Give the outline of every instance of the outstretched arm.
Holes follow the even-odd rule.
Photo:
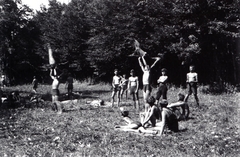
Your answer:
[[[172,103],[166,106],[170,108],[171,107],[175,107],[182,106],[186,103],[183,101],[179,101],[175,103]]]
[[[150,68],[154,67],[156,63],[161,59],[159,58],[157,58],[153,64],[152,64]]]
[[[141,61],[141,57],[139,57],[138,60],[140,66],[142,70],[143,72],[144,70],[144,69],[143,65]]]

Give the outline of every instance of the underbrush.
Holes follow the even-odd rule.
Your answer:
[[[238,156],[239,152],[240,133],[239,130],[239,106],[240,94],[224,94],[218,95],[204,94],[199,90],[200,107],[196,107],[193,96],[189,97],[190,115],[189,120],[180,122],[180,132],[176,133],[166,131],[162,137],[156,136],[146,136],[130,132],[125,132],[114,130],[114,125],[124,124],[121,118],[118,108],[102,107],[93,107],[86,104],[87,101],[100,98],[106,102],[110,102],[111,90],[111,85],[103,83],[89,86],[88,83],[81,82],[76,82],[74,91],[80,100],[78,103],[73,104],[73,109],[66,105],[66,111],[59,115],[52,111],[50,105],[43,108],[30,108],[0,109],[0,116],[1,121],[0,128],[0,143],[0,156],[77,156],[152,156],[150,157],[159,156],[182,156],[186,157],[199,156],[228,156],[233,157]],[[126,107],[130,112],[130,116],[136,120],[140,117],[131,104],[131,97],[120,104]],[[172,87],[168,92],[168,101],[172,102],[176,101],[176,96],[179,92],[186,94],[186,90]],[[50,104],[51,98],[50,91],[51,87],[48,85],[41,85],[38,92],[46,96],[45,101]],[[32,92],[30,85],[12,87],[7,90],[13,90],[18,89],[22,91],[22,97]],[[66,92],[64,86],[61,84],[60,89],[63,97]],[[142,94],[140,90],[140,102],[143,110]],[[157,90],[153,89],[153,96]]]

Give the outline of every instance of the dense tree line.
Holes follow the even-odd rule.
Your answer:
[[[123,73],[129,73],[130,69],[134,68],[140,76],[141,73],[136,58],[132,57],[127,57],[134,52],[133,42],[136,38],[140,43],[142,49],[148,52],[150,56],[164,55],[160,63],[153,69],[153,77],[158,77],[160,73],[160,68],[164,67],[168,69],[168,74],[172,83],[179,84],[185,82],[185,76],[189,65],[194,64],[200,76],[199,81],[207,84],[215,82],[237,84],[240,78],[239,66],[240,16],[240,0],[234,0],[145,0],[141,1],[137,0],[73,0],[68,4],[62,4],[54,0],[49,0],[49,6],[42,6],[40,11],[35,12],[27,6],[22,5],[21,1],[7,0],[0,1],[0,37],[1,69],[3,73],[7,74],[9,78],[24,82],[29,81],[33,75],[40,74],[44,76],[49,74],[45,66],[48,62],[46,44],[50,43],[54,50],[54,55],[59,63],[67,63],[63,66],[75,74],[78,79],[83,79],[92,75],[97,68],[102,80],[109,81],[111,78],[113,69],[118,68]]]

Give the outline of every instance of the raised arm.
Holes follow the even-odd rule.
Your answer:
[[[147,65],[146,61],[143,55],[142,58],[144,65],[145,67]]]
[[[150,68],[154,67],[156,63],[160,60],[160,58],[156,58],[155,62],[152,64]]]
[[[141,61],[141,57],[139,57],[138,60],[140,66],[142,70],[143,72],[144,70],[144,69],[143,65]]]

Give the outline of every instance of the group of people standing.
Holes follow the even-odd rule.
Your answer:
[[[197,89],[198,75],[194,70],[194,66],[190,66],[189,70],[191,70],[187,74],[187,80],[188,92],[186,96],[180,93],[178,95],[177,102],[168,104],[167,97],[167,83],[168,79],[166,67],[161,69],[161,76],[157,80],[158,86],[156,94],[156,97],[151,96],[152,88],[150,82],[150,71],[160,59],[160,57],[154,57],[155,61],[151,66],[147,64],[145,59],[145,55],[138,57],[138,61],[143,73],[142,80],[143,87],[142,89],[143,93],[144,111],[140,113],[141,122],[131,121],[129,116],[124,115],[124,120],[129,124],[126,126],[118,126],[118,128],[131,129],[136,129],[136,126],[140,126],[138,127],[142,132],[146,125],[151,124],[152,127],[156,127],[156,121],[157,119],[161,121],[161,125],[159,125],[159,132],[162,136],[166,124],[170,130],[178,131],[178,121],[181,119],[185,119],[188,117],[189,111],[187,103],[188,98],[193,92],[197,105],[199,105],[199,101],[197,95]],[[128,91],[129,94],[133,96],[133,100],[134,106],[138,111],[140,111],[139,98],[138,94],[139,88],[139,79],[136,75],[133,69],[130,71],[130,75],[129,79],[126,79],[126,75],[122,76],[119,75],[119,71],[115,68],[112,84],[113,88],[112,97],[112,106],[114,106],[114,98],[117,94],[117,107],[119,107],[123,92]],[[162,100],[159,99],[162,97]],[[178,109],[181,108],[181,111]],[[188,110],[186,113],[186,109]]]
[[[112,83],[113,90],[111,98],[112,98],[112,106],[114,106],[114,98],[116,94],[117,96],[117,107],[119,107],[120,101],[123,97],[123,94],[126,93],[126,99],[127,97],[127,92],[131,95],[133,96],[134,106],[138,111],[140,109],[139,102],[139,97],[138,93],[139,89],[139,80],[138,75],[137,77],[135,71],[133,68],[130,72],[130,76],[127,80],[126,78],[126,74],[122,74],[124,75],[120,77],[118,69],[115,69],[113,78]],[[138,61],[141,68],[143,72],[142,81],[143,87],[142,92],[143,90],[144,110],[146,112],[149,106],[147,102],[147,98],[151,95],[152,88],[150,82],[150,71],[160,59],[160,57],[156,57],[154,62],[150,67],[147,63],[144,57],[144,56],[138,58]],[[163,99],[167,99],[167,87],[166,83],[168,79],[168,77],[166,74],[167,70],[164,68],[161,70],[162,74],[157,81],[159,85],[158,90],[156,96],[157,104],[159,104],[159,101],[161,97],[161,95]]]

